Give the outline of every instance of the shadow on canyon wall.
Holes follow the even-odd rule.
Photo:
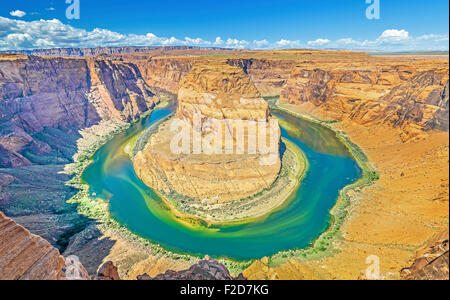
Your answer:
[[[77,213],[77,205],[66,202],[79,191],[65,184],[71,177],[62,173],[65,165],[34,165],[11,169],[1,168],[0,173],[0,210],[33,233],[42,237],[47,240],[54,246],[60,250],[61,254],[65,256],[76,255],[91,275],[96,273],[98,266],[102,264],[103,260],[109,253],[115,242],[107,238],[101,238],[102,234],[97,228],[96,221]]]

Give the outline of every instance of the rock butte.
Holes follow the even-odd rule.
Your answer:
[[[278,176],[281,166],[279,151],[280,131],[278,124],[275,129],[269,125],[270,115],[268,105],[246,74],[241,69],[225,64],[211,62],[195,65],[187,75],[180,89],[178,96],[178,105],[175,118],[160,126],[158,132],[150,137],[147,145],[143,151],[138,152],[134,159],[134,166],[138,175],[149,187],[162,191],[168,195],[173,192],[199,200],[210,199],[216,203],[237,200],[254,195],[271,186]],[[227,126],[215,124],[207,132],[222,143],[221,154],[193,154],[191,145],[191,154],[174,154],[170,146],[176,132],[170,132],[171,124],[174,120],[183,120],[188,127],[192,138],[195,131],[204,136],[200,129],[195,129],[194,120],[196,113],[201,115],[203,119],[227,120]],[[253,132],[247,128],[242,134],[243,139],[238,139],[236,131],[240,124],[230,124],[234,120],[244,120],[263,121],[267,144],[272,138],[275,143],[269,154],[262,154],[257,147],[257,154],[248,154],[248,150],[243,154],[238,154],[234,150],[232,154],[225,154],[225,130],[233,136],[233,148],[248,149],[249,141],[257,141],[258,132]],[[273,161],[269,164],[265,165],[260,162],[269,156],[273,156]],[[196,143],[191,139],[191,144]]]
[[[61,139],[61,131],[67,136],[87,127],[90,132],[89,145],[95,144],[104,117],[112,124],[140,117],[143,105],[133,105],[129,91],[146,98],[138,83],[155,94],[166,90],[176,95],[185,77],[196,64],[207,61],[226,63],[241,68],[251,79],[262,96],[281,96],[280,106],[298,113],[311,115],[319,119],[341,121],[330,126],[348,135],[367,155],[380,174],[380,179],[372,185],[351,193],[351,205],[341,231],[342,238],[334,242],[337,252],[331,256],[307,260],[297,257],[272,265],[267,258],[256,262],[243,273],[250,279],[363,279],[367,255],[380,256],[382,273],[385,278],[400,278],[400,271],[405,268],[402,275],[412,278],[442,276],[448,278],[448,230],[449,185],[448,168],[449,147],[448,122],[448,55],[371,56],[366,54],[340,51],[285,50],[279,51],[250,51],[211,49],[165,48],[155,49],[124,48],[36,50],[28,55],[0,55],[0,187],[0,209],[34,232],[41,234],[54,245],[60,235],[66,233],[71,237],[68,249],[79,256],[84,265],[94,273],[99,264],[87,257],[95,255],[115,262],[122,276],[132,279],[145,272],[154,277],[171,269],[179,271],[189,269],[197,260],[186,261],[154,254],[138,242],[95,224],[90,224],[79,233],[72,232],[73,226],[60,211],[67,211],[64,185],[67,178],[59,178],[60,166],[34,160],[33,154],[43,156],[57,155],[59,164],[67,163],[76,149],[77,134],[70,141]],[[90,58],[36,57],[45,56],[95,56]],[[102,252],[111,242],[115,244],[106,255]],[[52,186],[38,179],[52,178]],[[72,147],[74,151],[67,153],[61,145]],[[428,244],[432,250],[411,251],[419,249]],[[46,137],[56,139],[58,143],[50,144]],[[437,274],[432,269],[437,266],[444,272]],[[18,192],[15,188],[20,182],[22,189]],[[113,112],[101,113],[103,107]],[[432,237],[439,232],[438,242]],[[148,109],[154,102],[146,101]],[[60,201],[50,202],[50,196]],[[439,260],[430,262],[429,257]]]

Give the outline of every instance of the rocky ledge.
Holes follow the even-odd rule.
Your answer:
[[[168,271],[164,274],[159,275],[153,278],[146,274],[137,277],[138,280],[247,280],[241,273],[238,277],[232,277],[226,267],[222,264],[214,260],[205,259],[194,265],[187,270],[182,271],[178,272],[174,271]]]

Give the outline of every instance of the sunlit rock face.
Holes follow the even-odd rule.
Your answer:
[[[268,106],[250,79],[241,69],[217,62],[205,63],[194,65],[191,71],[184,80],[178,95],[178,106],[175,116],[160,126],[157,133],[151,136],[145,148],[135,156],[134,165],[138,175],[148,186],[169,194],[174,193],[202,201],[207,200],[217,203],[236,200],[252,196],[271,186],[278,176],[281,165],[279,152],[280,132],[278,124],[270,115]]]
[[[319,108],[331,118],[340,120],[349,119],[362,125],[373,126],[384,124],[402,131],[406,135],[410,137],[423,135],[424,131],[434,130],[449,131],[449,120],[448,116],[449,108],[449,86],[448,67],[430,65],[427,69],[423,69],[419,66],[404,66],[396,64],[385,64],[381,66],[367,62],[365,66],[347,68],[337,65],[324,65],[319,68],[314,68],[299,66],[292,71],[291,76],[281,94],[281,101],[299,105],[309,103]]]
[[[66,268],[68,261],[61,255],[57,249],[51,246],[49,242],[38,236],[32,234],[26,229],[7,217],[0,211],[0,280],[43,280],[90,279],[82,264],[77,265],[76,277],[69,278],[70,276]]]

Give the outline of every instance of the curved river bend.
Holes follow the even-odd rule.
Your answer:
[[[291,141],[303,151],[309,163],[309,169],[300,186],[283,207],[267,216],[252,223],[211,227],[193,226],[180,221],[173,215],[160,198],[137,177],[129,158],[124,152],[125,145],[142,131],[171,113],[170,109],[156,109],[151,115],[132,125],[127,131],[120,134],[96,152],[93,158],[94,162],[82,173],[82,180],[90,186],[90,193],[109,201],[111,216],[120,223],[133,232],[172,251],[202,256],[225,257],[236,260],[258,259],[284,250],[305,248],[329,227],[330,211],[335,204],[340,190],[360,178],[361,171],[356,162],[331,130],[313,122],[293,117],[285,113],[276,111],[273,114],[280,119],[282,127],[282,137]]]

